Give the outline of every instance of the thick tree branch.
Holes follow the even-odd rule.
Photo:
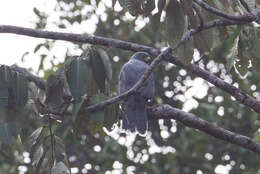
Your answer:
[[[234,15],[228,14],[217,9],[213,7],[212,7],[203,1],[201,0],[192,0],[196,3],[203,8],[211,13],[216,14],[214,15],[220,16],[226,19],[237,21],[250,22],[254,21],[256,19],[254,15],[250,13],[251,14],[239,15]]]
[[[180,110],[176,108],[174,108],[169,105],[158,105],[152,109],[152,111],[149,115],[151,120],[152,119],[173,119],[178,121],[189,127],[191,127],[199,130],[205,133],[215,137],[222,140],[235,144],[252,151],[257,153],[260,154],[260,143],[257,142],[250,138],[249,137],[238,134],[219,127],[194,115],[195,114],[185,112]]]
[[[12,33],[34,37],[43,38],[62,40],[87,43],[99,45],[107,46],[133,51],[144,51],[149,53],[154,56],[158,56],[161,52],[157,49],[151,47],[124,41],[102,37],[93,36],[82,34],[84,35],[78,34],[64,33],[44,31],[19,27],[12,26],[0,25],[0,33]],[[188,66],[183,65],[177,57],[170,55],[167,60],[172,63],[185,69],[188,71],[193,73],[223,90],[231,95],[236,98],[236,100],[248,106],[258,113],[260,113],[260,103],[254,98],[250,96],[241,90],[227,83],[223,80],[205,70],[201,69],[198,65],[191,64]],[[203,25],[203,30],[215,27],[216,26],[223,26],[239,24],[243,23],[235,21],[222,20],[218,19],[207,23]],[[190,37],[201,31],[201,28],[196,30],[190,30],[189,38]]]
[[[20,73],[24,75],[30,82],[34,82],[38,88],[42,89],[43,90],[47,89],[46,88],[45,86],[46,84],[45,80],[42,79],[36,76],[31,73],[26,69],[18,66],[14,64],[15,65],[13,65],[10,67],[11,69],[12,70]]]

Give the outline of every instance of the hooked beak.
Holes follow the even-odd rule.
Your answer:
[[[144,61],[147,63],[150,63],[152,60],[150,56],[149,56],[147,57],[146,57]]]

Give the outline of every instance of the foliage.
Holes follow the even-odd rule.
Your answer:
[[[95,173],[104,173],[108,171],[117,171],[124,173],[131,171],[138,173],[176,173],[188,174],[200,171],[204,173],[213,173],[218,165],[223,165],[229,168],[229,174],[245,173],[250,174],[259,172],[259,156],[240,147],[221,141],[178,123],[173,120],[150,120],[148,138],[132,137],[121,133],[114,124],[120,124],[119,118],[121,114],[118,104],[113,104],[95,112],[83,113],[83,108],[100,102],[117,94],[117,88],[118,74],[122,66],[128,59],[132,53],[109,47],[90,46],[85,44],[75,43],[75,47],[81,51],[82,55],[72,56],[72,50],[68,50],[63,62],[57,64],[53,63],[55,56],[51,57],[52,48],[56,41],[46,41],[36,46],[33,52],[38,53],[41,48],[46,48],[40,55],[41,62],[39,66],[39,71],[43,71],[46,82],[46,92],[27,81],[26,77],[6,66],[0,66],[0,164],[0,172],[9,173],[16,173],[20,166],[26,166],[29,173],[68,173],[68,168],[76,168],[82,172]],[[83,0],[77,1],[57,0],[56,11],[60,12],[59,20],[56,25],[60,28],[67,28],[76,23],[81,24],[95,16],[98,20],[94,35],[119,39],[160,48],[168,46],[175,47],[183,37],[184,33],[190,29],[199,26],[200,22],[189,0],[122,0],[107,2],[99,0]],[[226,26],[216,27],[199,33],[180,47],[175,52],[184,64],[197,63],[202,67],[233,85],[237,86],[248,94],[259,98],[259,53],[259,30],[252,24],[237,26]],[[166,103],[178,108],[191,112],[202,118],[231,131],[239,133],[259,141],[259,117],[255,112],[237,102],[228,94],[210,84],[178,67],[165,62],[154,71],[156,82],[156,95],[154,103]],[[204,0],[210,5],[230,14],[246,14],[246,10],[239,1],[227,0]],[[37,29],[48,28],[48,15],[35,8],[33,11],[39,20],[36,24]],[[204,22],[219,18],[198,6]],[[252,11],[260,2],[255,0],[249,0],[248,5]],[[44,66],[49,57],[52,61],[53,68],[47,70]],[[101,6],[105,7],[106,18],[102,17],[98,10]],[[194,53],[204,56],[199,57],[193,57]],[[144,26],[140,27],[140,21],[144,21]],[[60,116],[49,113],[60,112]],[[120,5],[123,10],[116,10]],[[25,155],[29,151],[29,157]]]

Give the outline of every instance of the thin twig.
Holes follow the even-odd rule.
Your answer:
[[[240,2],[247,11],[247,12],[251,13],[251,11],[248,5],[244,0],[240,0]]]
[[[232,15],[224,12],[213,7],[212,7],[203,1],[201,0],[193,0],[193,1],[206,10],[216,15],[224,18],[227,19],[236,21],[251,22],[255,20],[255,16],[254,15],[250,13],[251,14],[239,15]]]
[[[198,8],[194,2],[193,1],[192,6],[194,9],[199,19],[199,23],[200,21],[198,28],[198,29],[201,28],[202,29],[204,25],[203,17],[202,16],[199,9]]]

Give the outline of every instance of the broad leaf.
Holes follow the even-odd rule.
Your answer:
[[[111,60],[105,50],[104,50],[100,48],[97,49],[97,50],[100,56],[104,66],[106,74],[106,76],[109,82],[112,81],[113,75]]]
[[[67,166],[62,162],[58,162],[52,169],[51,172],[51,174],[69,174],[69,170]]]
[[[142,6],[144,16],[147,16],[154,10],[155,6],[155,0],[145,0],[147,1],[143,1]]]
[[[64,80],[60,78],[56,75],[55,74],[51,74],[47,79],[46,84],[46,98],[45,103],[50,107],[55,110],[56,110],[60,107],[63,102],[64,90]]]
[[[15,109],[19,110],[23,108],[25,105],[28,99],[28,82],[27,78],[20,74],[16,72],[14,72],[13,77],[13,87],[14,97],[15,105]]]
[[[132,16],[137,16],[140,10],[139,11],[140,7],[140,3],[139,3],[135,0],[125,0],[125,6],[129,12]]]
[[[98,122],[102,121],[102,120],[104,117],[104,109],[101,109],[97,111],[91,113],[91,119],[94,123],[98,123]],[[95,104],[100,103],[100,102],[105,100],[106,98],[106,97],[103,93],[99,93],[101,94],[98,94],[92,97],[91,99],[91,103],[92,105]]]
[[[72,109],[72,121],[75,122],[76,118],[81,107],[84,101],[84,99],[81,99],[81,101],[77,103],[73,104]]]
[[[66,79],[71,93],[76,102],[80,102],[81,97],[84,95],[87,83],[86,78],[87,80],[87,68],[85,64],[84,60],[83,60],[79,58],[75,58],[65,67],[66,71]]]
[[[185,19],[184,14],[180,5],[178,1],[176,0],[171,0],[167,6],[165,23],[166,27],[166,38],[170,45],[174,48],[178,43],[181,39],[183,35],[185,27]]]
[[[104,126],[110,131],[112,130],[113,126],[118,120],[119,109],[119,105],[117,103],[113,103],[115,104],[110,105],[105,108],[104,115],[105,116],[104,119]]]
[[[66,160],[65,145],[62,140],[62,139],[57,136],[54,136],[55,142],[55,153],[56,161],[58,162]]]
[[[19,132],[19,130],[16,126],[16,124],[10,123],[8,123],[0,122],[0,144],[2,144],[2,143],[7,145],[10,146],[12,145],[13,141],[17,136]]]
[[[86,92],[88,96],[93,96],[97,94],[99,90],[98,91],[99,87],[97,84],[97,82],[96,82],[94,77],[92,68],[88,65],[86,65],[87,67],[87,81]]]
[[[0,69],[0,110],[4,108],[8,105],[8,87],[9,89],[8,81],[10,80],[9,76],[11,76],[11,74],[8,70],[7,72],[7,67],[5,66],[1,66]]]
[[[210,52],[209,57],[215,60],[216,61],[226,63],[226,59],[228,54],[230,54],[230,52],[233,47],[235,43],[235,39],[238,37],[241,30],[241,28],[239,25],[234,32],[230,35],[228,39],[225,40]]]
[[[91,62],[91,65],[94,77],[102,93],[103,92],[105,91],[105,82],[106,74],[105,67],[104,65],[101,57],[95,48],[93,48],[90,50],[90,54],[89,54]]]

